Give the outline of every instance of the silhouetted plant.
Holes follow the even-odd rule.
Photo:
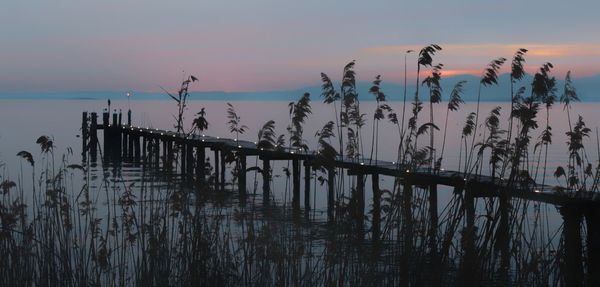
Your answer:
[[[239,140],[239,134],[243,134],[247,128],[247,126],[241,124],[241,117],[238,116],[233,106],[229,103],[227,103],[228,108],[227,109],[227,118],[229,119],[228,123],[229,125],[229,129],[231,133],[235,133],[236,136],[235,141]]]
[[[564,104],[564,109],[562,109],[567,111],[567,115],[569,127],[569,130],[572,131],[572,127],[571,120],[570,116],[571,102],[578,101],[579,101],[579,99],[575,88],[572,82],[571,77],[571,71],[568,71],[565,78],[564,88],[563,93],[560,98],[560,102]]]
[[[446,141],[448,120],[450,111],[457,111],[462,103],[464,103],[461,96],[463,92],[463,88],[466,81],[458,81],[455,85],[450,95],[447,107],[444,126],[444,132],[441,151],[440,156],[437,160],[435,164],[435,170],[440,170],[443,159]]]
[[[556,82],[555,78],[550,76],[548,74],[553,66],[551,63],[545,63],[535,75],[532,85],[532,95],[544,104],[546,109],[546,127],[542,133],[539,142],[535,144],[534,152],[538,147],[545,147],[545,152],[542,179],[542,184],[546,183],[545,180],[548,152],[548,145],[551,144],[552,140],[551,126],[549,124],[549,111],[556,98],[555,94],[556,88],[555,89]],[[536,168],[536,177],[537,177],[541,156],[541,148],[540,149],[540,153],[538,157],[538,164]]]
[[[376,109],[374,113],[374,118],[372,130],[372,137],[371,146],[370,159],[373,159],[373,154],[375,151],[375,160],[379,159],[378,158],[379,128],[379,121],[386,118],[384,112],[393,112],[390,106],[382,103],[386,101],[386,95],[382,92],[380,88],[381,81],[381,77],[382,76],[378,75],[373,82],[373,84],[369,91],[374,97],[376,101]],[[395,121],[397,125],[397,117]]]
[[[474,151],[475,140],[477,136],[478,121],[480,108],[481,95],[482,87],[486,86],[485,87],[497,84],[498,72],[503,63],[507,60],[501,57],[491,61],[485,69],[481,78],[478,90],[477,102],[475,115],[475,119],[473,129],[473,134],[471,146],[469,153],[468,160],[466,164],[467,168],[470,169],[473,151]]]
[[[525,60],[524,56],[528,50],[523,48],[519,48],[515,53],[512,60],[511,65],[510,81],[511,97],[511,114],[514,109],[515,99],[514,85],[524,77],[525,73],[524,66]],[[509,122],[508,134],[507,141],[510,143],[512,139],[513,121],[513,117],[510,117]]]
[[[187,107],[187,100],[189,96],[188,90],[190,83],[194,82],[199,80],[195,76],[189,75],[181,84],[180,88],[178,91],[176,96],[163,89],[164,92],[177,103],[178,111],[176,118],[176,123],[175,127],[177,132],[184,132],[184,112]]]
[[[435,152],[434,139],[434,116],[433,105],[441,102],[442,89],[440,83],[441,75],[441,71],[443,67],[443,64],[438,64],[432,68],[431,75],[424,79],[422,84],[426,85],[429,89],[430,93],[430,118],[429,122],[431,123],[430,128],[429,134],[430,138],[430,146],[429,144],[430,152],[429,156],[430,164],[429,168],[434,169]]]
[[[192,132],[198,131],[201,133],[207,129],[209,125],[208,120],[207,122],[205,109],[204,107],[196,114],[196,118],[193,120],[192,125]]]
[[[400,125],[400,142],[398,148],[398,152],[397,161],[399,162],[403,162],[404,161],[400,158],[404,156],[402,152],[403,146],[404,137],[405,115],[406,108],[407,90],[407,55],[415,51],[411,50],[407,50],[404,55],[404,72],[403,95],[402,119]],[[398,115],[394,114],[393,118],[397,123],[397,116]]]
[[[291,147],[303,149],[308,151],[308,147],[302,137],[303,133],[303,125],[306,119],[311,112],[310,99],[310,93],[305,93],[297,103],[291,102],[288,105],[290,110],[289,112],[291,120],[291,125],[287,128],[290,135],[290,141]]]

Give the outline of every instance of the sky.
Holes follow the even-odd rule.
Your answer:
[[[320,73],[324,72],[334,79],[339,79],[344,65],[354,59],[359,80],[369,81],[379,73],[385,81],[402,82],[405,52],[434,42],[444,48],[433,61],[444,64],[443,75],[470,74],[479,75],[490,60],[499,57],[511,58],[517,48],[529,48],[526,69],[534,73],[541,64],[549,61],[555,65],[554,75],[562,77],[571,69],[574,77],[600,75],[600,1],[509,0],[505,1],[352,1],[307,0],[299,1],[269,0],[238,1],[124,0],[84,1],[76,0],[30,1],[4,0],[0,5],[0,91],[160,91],[161,87],[171,90],[177,89],[184,75],[192,74],[200,79],[190,89],[200,91],[265,91],[295,89],[320,84]],[[409,54],[408,58],[410,78],[414,76],[417,55]]]

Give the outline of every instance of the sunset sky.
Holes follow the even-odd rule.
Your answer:
[[[356,59],[359,80],[370,80],[379,73],[385,81],[399,82],[402,78],[404,51],[432,43],[440,44],[444,49],[434,61],[445,64],[445,76],[465,73],[478,74],[492,58],[503,57],[510,58],[516,49],[522,47],[530,50],[527,57],[527,70],[534,71],[545,61],[556,65],[555,75],[562,78],[568,69],[577,77],[600,75],[600,1],[550,1],[536,0],[504,1],[333,1],[321,0],[289,1],[276,0],[232,1],[148,1],[105,0],[101,1],[25,1],[5,0],[0,6],[0,91],[98,91],[113,90],[159,91],[161,86],[170,89],[177,87],[184,72],[198,77],[201,81],[192,89],[207,91],[260,91],[294,89],[319,84],[320,71],[338,79],[344,64]],[[414,71],[415,55],[409,55],[409,66]]]

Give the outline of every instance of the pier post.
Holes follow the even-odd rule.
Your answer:
[[[164,144],[166,144],[167,148],[167,170],[172,173],[173,169],[174,153],[173,148],[174,142],[171,140],[166,140]]]
[[[438,193],[437,184],[430,184],[429,187],[428,202],[429,200],[429,228],[428,232],[430,267],[430,272],[431,276],[430,278],[431,286],[440,286],[441,284],[440,272],[438,272],[440,263],[440,258],[438,250],[438,242],[437,238],[438,230],[439,219],[438,210]]]
[[[412,245],[413,235],[413,225],[412,202],[412,198],[413,190],[412,183],[407,174],[404,180],[402,198],[402,239],[403,249],[401,262],[400,262],[402,286],[410,286],[410,262],[412,258],[413,250]]]
[[[120,125],[118,121],[118,115],[115,113],[113,113],[112,125],[110,129],[111,131],[110,147],[113,158],[116,159],[121,156],[121,152],[120,148],[121,142],[121,132],[119,127]]]
[[[204,185],[205,179],[205,147],[203,146],[196,146],[196,172],[197,180],[200,185]]]
[[[153,166],[154,152],[153,154],[154,150],[153,140],[151,137],[147,136],[145,139],[147,148],[146,152],[147,152],[145,157],[146,161],[146,162],[149,166]]]
[[[355,213],[354,216],[357,221],[362,224],[364,214],[365,204],[365,194],[364,190],[365,184],[365,176],[360,170],[357,176],[357,184],[355,192],[353,195],[353,200],[355,205],[354,208]]]
[[[191,144],[187,143],[186,144],[186,154],[187,168],[186,172],[188,180],[192,180],[193,179],[194,169],[194,156],[193,147]]]
[[[327,172],[328,170],[328,194],[327,207],[328,219],[332,220],[333,219],[335,204],[335,168],[333,167],[328,167]]]
[[[214,190],[217,191],[219,190],[220,183],[219,182],[220,164],[219,166],[220,158],[218,149],[214,149]]]
[[[372,227],[372,237],[374,241],[378,241],[380,239],[380,235],[381,229],[380,231],[381,213],[381,191],[379,187],[379,174],[375,173],[371,175],[372,179],[373,201]]]
[[[262,187],[263,193],[263,201],[268,201],[270,197],[270,189],[271,169],[270,160],[265,158],[266,159],[263,159],[262,177],[263,183]]]
[[[88,116],[87,112],[83,112],[82,115],[82,128],[81,126],[82,134],[82,154],[84,158],[85,156],[87,151],[88,139]]]
[[[131,111],[129,108],[127,115],[127,125],[130,126],[131,126]]]
[[[600,212],[591,208],[590,208],[585,211],[585,216],[587,231],[586,245],[587,255],[587,278],[588,286],[592,286],[598,282],[600,282],[600,275],[598,272],[600,269]]]
[[[220,182],[220,189],[221,191],[225,191],[225,186],[226,180],[225,182],[226,163],[226,156],[227,152],[223,150],[222,149],[220,154],[221,160],[221,164],[220,169],[221,167],[220,174],[221,172],[220,177],[221,181]]]
[[[185,182],[187,175],[186,173],[187,169],[187,158],[186,160],[187,154],[186,149],[187,147],[184,141],[180,143],[175,143],[179,146],[180,154],[179,161],[180,159],[180,172],[182,180],[184,180]]]
[[[305,160],[304,163],[304,171],[305,175],[304,180],[305,193],[304,202],[305,208],[307,211],[311,209],[310,202],[310,195],[311,175],[311,169],[310,162],[309,162]]]
[[[129,130],[121,128],[122,138],[122,143],[121,141],[122,149],[122,157],[127,159],[129,151],[128,148],[128,138]]]
[[[158,139],[162,142],[162,157],[163,169],[166,170],[167,168],[168,159],[167,161],[168,156],[167,145],[167,141],[163,140],[165,139],[163,138]]]
[[[92,111],[91,115],[90,136],[90,146],[89,144],[92,159],[95,159],[92,161],[95,161],[97,150],[97,146],[98,142],[97,137],[97,113]]]
[[[238,158],[240,166],[239,165],[238,172],[239,170],[238,179],[238,186],[240,198],[242,198],[246,193],[246,155],[238,152]]]
[[[160,144],[160,139],[157,137],[156,137],[153,142],[154,142],[154,153],[155,151],[154,157],[154,161],[157,168],[160,166],[160,149],[161,151]]]
[[[109,113],[104,111],[103,116],[103,140],[104,154],[105,160],[108,160],[108,155],[111,151],[110,147],[111,135],[111,131],[109,127]]]
[[[141,159],[140,144],[140,135],[138,134],[136,135],[135,136],[134,148],[135,152],[134,161],[137,163],[139,163]]]
[[[509,219],[510,199],[508,194],[508,190],[501,188],[499,198],[499,204],[500,220],[498,228],[497,239],[497,247],[500,252],[500,268],[498,272],[499,283],[503,285],[509,285],[510,262],[510,232]]]
[[[582,243],[581,232],[582,212],[576,207],[562,206],[559,210],[564,221],[563,226],[564,252],[564,264],[561,269],[562,269],[564,276],[564,286],[583,286],[584,273],[583,272]]]
[[[147,160],[147,137],[145,136],[141,136],[142,138],[142,157],[145,163]]]
[[[293,187],[293,191],[292,204],[294,208],[299,208],[300,206],[300,171],[299,160],[297,159],[293,159],[292,162],[292,167]]]
[[[128,159],[132,159],[134,154],[134,137],[135,139],[134,133],[131,129],[130,127],[128,130]]]
[[[461,264],[460,277],[461,286],[477,286],[475,278],[479,272],[475,268],[475,207],[473,191],[468,188],[464,188],[464,201],[466,221],[466,226],[463,235],[462,241],[464,253]]]

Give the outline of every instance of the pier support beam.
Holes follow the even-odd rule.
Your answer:
[[[97,137],[97,113],[93,112],[91,114],[90,135],[90,142],[89,146],[91,155],[90,156],[92,161],[96,161],[97,151],[98,140]]]
[[[140,144],[140,136],[138,135],[136,135],[135,138],[134,148],[135,152],[134,161],[137,163],[139,163],[141,159]]]
[[[500,220],[497,235],[497,247],[500,252],[500,266],[498,272],[499,284],[507,286],[511,285],[509,276],[510,272],[510,231],[509,220],[510,200],[507,189],[500,190],[499,203]]]
[[[439,217],[438,212],[438,191],[437,184],[430,184],[429,187],[428,201],[429,203],[429,228],[428,233],[429,255],[430,262],[429,265],[431,275],[429,279],[430,281],[430,286],[441,286],[441,276],[440,272],[438,272],[440,264],[440,258],[438,248],[438,242],[437,238],[438,234]]]
[[[410,263],[412,259],[413,249],[412,250],[413,230],[412,199],[413,189],[410,179],[405,178],[403,183],[402,204],[402,215],[403,219],[402,230],[402,243],[403,245],[402,258],[400,263],[401,267],[401,279],[402,283],[401,286],[410,286]]]
[[[300,166],[299,161],[298,159],[294,159],[293,161],[292,159],[292,167],[293,187],[293,191],[292,204],[294,208],[299,208],[300,206]]]
[[[219,182],[220,164],[219,166],[220,159],[219,152],[216,148],[214,151],[214,190],[217,191],[219,190],[220,183]]]
[[[87,154],[88,138],[88,116],[87,112],[83,112],[82,115],[82,124],[81,128],[82,132],[82,155],[85,161],[86,152]]]
[[[186,166],[187,166],[186,173],[186,177],[188,181],[192,181],[194,172],[194,155],[193,146],[190,144],[185,144],[186,146],[186,154],[185,159],[187,163]]]
[[[262,186],[263,194],[263,201],[267,202],[269,200],[270,196],[270,187],[271,173],[271,169],[270,160],[268,159],[263,159],[262,178],[263,182]]]
[[[564,266],[562,266],[565,281],[563,282],[565,286],[583,286],[584,273],[583,272],[582,244],[581,231],[582,214],[579,209],[575,207],[564,206],[559,209],[564,221],[563,227],[564,251]]]
[[[154,158],[155,164],[157,168],[160,166],[160,149],[161,151],[160,144],[160,140],[159,138],[155,138],[153,142],[154,142],[154,152],[155,150]]]
[[[220,189],[221,191],[225,191],[226,178],[225,174],[226,170],[226,159],[227,151],[221,150],[220,156],[221,160],[220,173],[220,177],[221,181],[220,182]]]
[[[335,206],[335,168],[333,167],[328,167],[327,172],[328,170],[328,194],[327,207],[328,219],[331,220],[333,219]]]
[[[373,201],[372,227],[372,237],[374,241],[378,241],[380,238],[381,228],[380,230],[381,216],[381,191],[379,187],[379,174],[374,173],[376,174],[372,174],[372,179]]]
[[[592,286],[598,282],[600,282],[600,273],[597,271],[600,270],[600,212],[596,210],[590,209],[586,210],[585,217],[587,229],[586,247],[587,251],[587,280],[588,286]]]
[[[364,189],[365,185],[365,175],[362,173],[358,173],[357,176],[357,184],[355,193],[353,196],[354,201],[355,205],[355,215],[354,213],[355,218],[358,222],[362,224],[364,214],[365,206],[365,193]]]
[[[239,167],[238,170],[239,171],[238,178],[238,188],[240,196],[240,200],[242,200],[242,197],[245,196],[246,192],[246,155],[239,153],[238,154]]]
[[[476,265],[475,260],[475,207],[473,191],[468,188],[464,189],[464,201],[466,222],[466,226],[462,238],[464,253],[461,263],[460,269],[460,282],[462,286],[478,286],[476,278],[478,272],[475,268]]]
[[[196,149],[196,175],[198,183],[203,187],[203,186],[205,182],[205,147],[203,146],[197,146]]]
[[[310,162],[304,161],[304,176],[305,174],[304,181],[305,192],[304,203],[305,208],[307,211],[311,209],[310,203],[310,195],[311,175],[311,167],[309,163]]]
[[[180,163],[180,172],[182,179],[182,180],[186,181],[187,160],[186,159],[187,153],[186,149],[187,147],[185,143],[183,142],[175,144],[179,145],[180,155],[179,159]]]

